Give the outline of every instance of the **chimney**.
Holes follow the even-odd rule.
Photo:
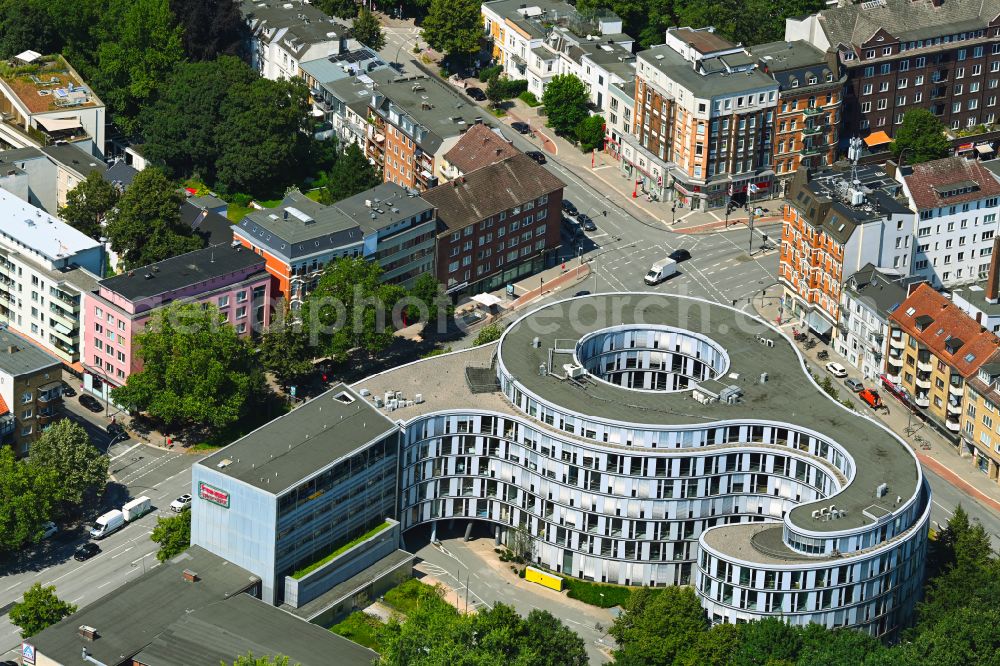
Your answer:
[[[8,353],[13,354],[20,350],[18,348],[16,345],[10,345],[8,348]]]
[[[98,633],[97,629],[91,626],[85,625],[80,625],[78,628],[78,635],[85,639],[89,641],[93,641],[98,638]]]
[[[985,297],[987,301],[992,304],[996,304],[1000,299],[1000,236],[996,236],[994,240],[993,248],[985,291]]]
[[[191,582],[197,582],[199,579],[197,573],[189,569],[184,569],[182,572],[182,577],[184,581]]]

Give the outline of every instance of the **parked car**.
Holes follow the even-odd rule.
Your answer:
[[[678,262],[689,260],[691,256],[690,252],[686,249],[680,248],[670,253],[668,257]]]
[[[106,427],[106,432],[113,437],[116,437],[126,432],[123,426],[115,422],[110,422]]]
[[[487,100],[487,96],[480,88],[474,87],[470,87],[465,90],[467,95],[471,98],[476,101],[482,102]]]
[[[64,382],[61,388],[61,395],[65,397],[72,397],[76,396],[76,391],[68,384]]]
[[[540,165],[546,164],[547,160],[545,156],[542,152],[538,151],[528,151],[524,154],[533,160]]]
[[[523,135],[531,133],[530,125],[523,122],[517,121],[511,123],[511,128]]]
[[[847,376],[847,372],[846,368],[842,365],[836,362],[830,362],[826,364],[825,369],[831,374],[835,377],[839,378],[843,378]]]
[[[574,216],[578,213],[577,209],[571,201],[564,199],[562,202],[562,210],[569,215]]]
[[[52,522],[50,521],[43,524],[43,530],[42,539],[47,539],[51,537],[56,534],[58,530],[57,526]]]
[[[588,216],[585,221],[582,222],[583,228],[586,231],[596,231],[597,229],[596,223],[591,219]]]
[[[844,383],[852,392],[859,393],[864,390],[864,386],[862,382],[855,379],[851,378],[845,380]]]
[[[178,513],[190,508],[192,501],[192,496],[189,494],[184,494],[170,503],[170,510]]]
[[[102,412],[104,408],[98,400],[89,394],[82,394],[79,398],[80,404],[90,411],[97,413]]]
[[[74,552],[73,558],[78,561],[86,561],[101,552],[100,548],[96,543],[88,542],[80,545]]]

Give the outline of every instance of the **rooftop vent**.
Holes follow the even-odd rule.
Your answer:
[[[85,639],[89,641],[93,641],[99,637],[98,632],[96,628],[88,625],[80,625],[78,628],[78,635]]]
[[[226,458],[219,462],[216,466],[219,469],[223,469],[227,467],[233,463],[232,459]]]
[[[184,581],[191,582],[198,582],[199,578],[197,573],[189,569],[184,569],[182,572],[182,577]]]

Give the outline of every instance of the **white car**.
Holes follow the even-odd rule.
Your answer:
[[[847,376],[847,372],[846,368],[842,365],[836,362],[830,362],[826,364],[825,368],[829,373],[838,378],[842,378]]]
[[[178,513],[190,508],[192,497],[190,494],[184,494],[171,502],[170,507],[171,510]]]

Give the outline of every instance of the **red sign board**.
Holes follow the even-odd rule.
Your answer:
[[[214,487],[203,482],[199,482],[199,496],[200,498],[226,508],[230,508],[230,497],[229,493]]]

